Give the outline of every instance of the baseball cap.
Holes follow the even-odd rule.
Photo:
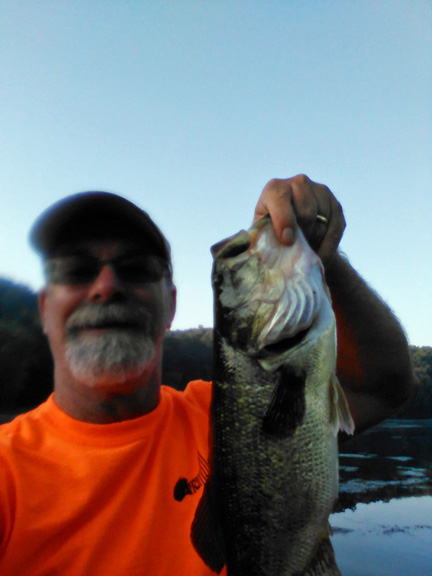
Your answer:
[[[30,242],[34,249],[46,258],[52,255],[61,245],[79,238],[85,235],[93,237],[120,237],[130,239],[142,244],[159,256],[170,262],[171,258],[170,246],[164,235],[146,212],[128,200],[116,194],[100,191],[90,191],[71,195],[55,203],[42,213],[35,222],[30,232]]]

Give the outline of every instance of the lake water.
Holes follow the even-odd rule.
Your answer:
[[[332,540],[339,566],[344,576],[432,576],[432,420],[390,420],[341,446],[340,460],[340,498],[336,509],[342,511],[332,514],[330,519],[334,534]]]
[[[432,576],[432,496],[420,496],[366,504],[359,504],[355,511],[350,510],[330,516],[334,534],[332,540],[339,568],[344,576]]]

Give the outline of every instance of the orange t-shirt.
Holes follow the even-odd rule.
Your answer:
[[[113,424],[97,425],[74,420],[57,407],[52,396],[38,408],[0,427],[0,575],[50,576],[59,575],[123,576],[146,575],[157,576],[214,575],[196,553],[190,541],[190,529],[196,507],[201,496],[208,454],[208,428],[211,383],[196,381],[189,384],[184,393],[162,386],[160,405],[152,412],[136,419]]]

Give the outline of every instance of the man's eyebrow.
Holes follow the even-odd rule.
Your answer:
[[[48,259],[63,257],[74,256],[78,256],[93,257],[91,250],[88,248],[76,246],[74,247],[67,247],[61,248],[57,250],[53,254],[48,257]]]
[[[62,257],[77,256],[88,257],[98,259],[97,250],[90,246],[84,245],[73,245],[61,247],[47,259]],[[153,251],[144,247],[138,246],[131,244],[132,245],[127,245],[120,248],[118,253],[114,256],[113,260],[143,256],[150,256],[155,255]]]

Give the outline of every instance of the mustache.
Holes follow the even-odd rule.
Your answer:
[[[71,333],[83,328],[94,328],[119,325],[120,326],[128,325],[133,328],[149,328],[149,313],[146,307],[138,304],[116,303],[102,304],[88,303],[82,305],[76,310],[72,314],[66,323],[66,332]]]

